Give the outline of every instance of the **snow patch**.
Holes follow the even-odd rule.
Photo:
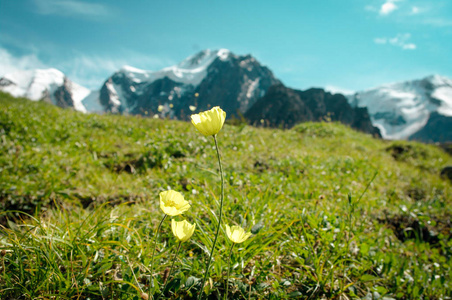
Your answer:
[[[83,101],[91,92],[90,90],[76,83],[72,82],[70,82],[70,89],[73,101],[74,107],[77,111],[86,112],[87,112],[87,108],[83,105]]]
[[[158,71],[148,71],[139,69],[129,66],[123,66],[119,72],[123,74],[132,81],[138,83],[145,82],[149,83],[162,78],[167,77],[172,80],[179,83],[196,86],[200,84],[207,74],[207,70],[214,60],[218,58],[222,60],[228,59],[230,55],[230,51],[226,49],[215,50],[217,51],[208,50],[202,51],[185,59],[177,65],[168,67]]]
[[[47,97],[56,105],[56,101],[54,94],[59,88],[66,84],[67,89],[71,96],[75,110],[83,112],[87,111],[82,100],[90,94],[90,90],[82,86],[67,79],[62,72],[53,68],[48,69],[22,70],[8,74],[3,77],[7,80],[12,82],[13,84],[6,85],[1,87],[2,90],[16,97],[25,97],[33,101],[37,101]]]
[[[126,65],[121,68],[119,72],[122,73],[132,81],[136,83],[140,83],[144,81],[148,81],[150,79],[150,75],[152,72],[144,70],[143,70],[129,66]]]
[[[259,85],[260,78],[256,78],[254,81],[252,80],[249,81],[248,89],[246,95],[247,98],[249,98],[253,97],[254,93],[254,92]]]
[[[441,87],[437,89],[432,93],[432,97],[436,99],[441,101],[440,107],[438,109],[438,113],[447,116],[452,116],[452,85],[451,83],[451,87]]]
[[[110,100],[112,103],[116,108],[120,106],[121,106],[122,102],[119,100],[124,98],[120,98],[120,97],[117,90],[116,90],[115,86],[111,81],[107,81],[105,84],[109,92]],[[122,97],[122,92],[121,95]]]
[[[34,70],[18,71],[6,75],[2,78],[8,79],[16,85],[9,85],[1,89],[4,91],[7,92],[16,97],[25,97],[35,101],[42,99],[47,93],[50,95],[59,87],[64,84],[64,74],[56,69],[38,69]]]

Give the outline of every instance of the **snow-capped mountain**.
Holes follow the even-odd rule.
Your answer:
[[[90,90],[71,81],[60,71],[56,69],[51,68],[49,69],[40,69],[19,71],[3,76],[0,80],[0,90],[7,92],[16,97],[25,97],[35,101],[40,100],[48,101],[60,107],[72,107],[79,111],[85,112],[87,111],[82,102],[90,93]]]
[[[45,100],[61,107],[72,107],[78,111],[102,113],[106,112],[188,119],[190,114],[208,109],[214,106],[220,106],[226,111],[228,116],[246,116],[250,122],[260,122],[264,118],[270,126],[292,126],[298,122],[322,120],[326,117],[348,124],[357,129],[377,135],[379,130],[382,137],[388,139],[413,139],[429,142],[439,142],[452,141],[452,80],[438,75],[430,76],[423,79],[385,85],[346,96],[350,104],[344,102],[344,96],[335,92],[329,93],[322,89],[312,89],[301,91],[285,87],[267,67],[263,66],[250,55],[236,55],[226,49],[214,50],[205,50],[187,58],[178,64],[158,71],[147,71],[128,66],[123,67],[106,80],[98,91],[91,91],[71,81],[61,71],[54,69],[43,69],[20,71],[6,75],[0,79],[0,89],[15,96],[27,97],[32,100]]]
[[[361,107],[367,107],[371,117],[373,125],[379,128],[383,138],[390,139],[416,139],[431,142],[449,140],[452,133],[452,80],[438,75],[433,75],[423,79],[390,84],[385,85],[365,91],[357,93],[349,98],[352,104]],[[433,136],[429,134],[423,134],[422,131],[426,126],[433,132],[435,132]]]
[[[208,109],[213,106],[219,105],[230,115],[245,112],[259,97],[263,96],[270,86],[279,82],[269,69],[259,64],[256,59],[249,55],[243,56],[238,56],[225,49],[214,51],[206,50],[189,57],[177,65],[166,68],[159,71],[148,71],[126,66],[107,79],[100,91],[100,102],[106,111],[113,112],[148,115],[157,114],[185,119],[194,112]]]

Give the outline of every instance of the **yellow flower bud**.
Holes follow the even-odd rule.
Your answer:
[[[182,214],[190,208],[189,202],[184,199],[183,195],[178,192],[171,190],[167,191],[159,193],[160,199],[160,207],[165,214],[171,216],[176,216]]]
[[[184,242],[191,238],[194,232],[196,225],[197,224],[191,224],[185,220],[178,222],[173,219],[172,219],[171,223],[172,231],[174,235],[179,241]]]
[[[192,123],[199,132],[206,136],[211,136],[217,134],[221,129],[224,123],[226,117],[226,113],[220,107],[216,106],[210,110],[206,111],[196,114],[191,115],[191,119]]]
[[[226,232],[229,239],[234,243],[241,243],[245,241],[252,235],[251,232],[245,232],[245,230],[239,226],[235,226],[229,227],[227,224],[226,226]]]

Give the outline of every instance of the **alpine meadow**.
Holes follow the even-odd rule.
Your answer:
[[[253,127],[237,120],[225,119],[220,107],[192,116],[192,122],[134,116],[87,114],[54,106],[43,101],[30,101],[0,92],[0,299],[373,299],[452,299],[452,242],[451,238],[452,186],[450,179],[440,175],[443,168],[452,165],[452,157],[444,149],[432,144],[378,139],[336,122],[301,123],[288,130]]]

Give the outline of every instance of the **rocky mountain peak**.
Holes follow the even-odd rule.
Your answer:
[[[232,53],[227,49],[214,50],[206,49],[195,54],[185,59],[177,65],[179,68],[186,69],[194,69],[205,66],[209,65],[217,58],[222,60],[226,60]]]
[[[369,111],[373,124],[380,129],[384,138],[391,139],[408,139],[423,128],[430,122],[433,122],[432,116],[436,120],[440,119],[441,122],[434,121],[434,124],[441,124],[448,127],[448,118],[452,116],[452,81],[445,77],[438,75],[432,75],[421,79],[387,84],[365,91],[356,93],[351,99],[351,103],[355,103],[358,107],[367,107]],[[418,135],[415,136],[420,139],[426,135]],[[446,118],[439,117],[444,115]],[[434,132],[431,128],[429,131]],[[441,133],[444,129],[439,130]]]
[[[71,81],[60,71],[54,68],[48,69],[41,69],[17,71],[6,75],[0,79],[0,89],[17,97],[25,97],[35,101],[42,100],[52,103],[61,107],[71,107],[77,110],[85,112],[86,110],[81,101],[89,94],[89,90]]]
[[[155,72],[141,70],[131,67],[124,67],[109,78],[102,87],[100,93],[100,102],[108,112],[125,112],[133,114],[162,114],[158,110],[159,106],[170,107],[170,111],[164,115],[186,120],[191,113],[219,105],[230,115],[243,113],[260,97],[264,95],[269,86],[279,82],[269,69],[263,66],[254,58],[250,55],[238,56],[226,49],[218,50],[204,50],[189,57],[178,64]]]

